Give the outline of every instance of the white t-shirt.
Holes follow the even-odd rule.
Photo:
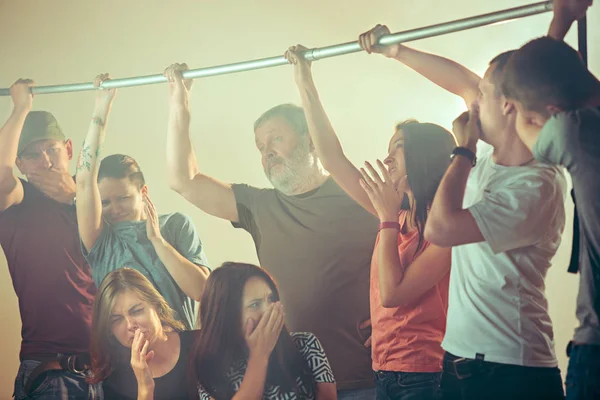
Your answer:
[[[552,322],[549,316],[544,281],[551,260],[559,246],[565,223],[564,201],[566,193],[566,182],[562,169],[534,161],[524,166],[508,167],[494,163],[491,150],[483,153],[469,176],[463,204],[474,217],[485,241],[454,247],[452,251],[452,261],[447,328],[442,345],[446,351],[460,357],[475,359],[477,354],[483,355],[485,361],[524,366],[555,367],[557,362],[554,350]]]

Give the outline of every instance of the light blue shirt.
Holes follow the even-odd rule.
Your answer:
[[[149,279],[176,313],[176,317],[184,323],[189,330],[194,328],[197,315],[197,307],[198,303],[186,295],[177,284],[165,266],[159,258],[152,244],[148,238],[146,230],[146,221],[124,221],[111,225],[105,224],[100,236],[88,254],[84,248],[84,254],[91,268],[94,281],[98,287],[107,274],[122,267],[128,267],[138,270]],[[202,243],[190,218],[180,213],[172,213],[159,216],[160,231],[164,239],[170,244],[184,257],[194,264],[208,267],[208,263],[202,247]]]

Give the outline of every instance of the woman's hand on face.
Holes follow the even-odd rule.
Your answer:
[[[148,238],[151,242],[155,241],[159,241],[163,239],[160,229],[158,214],[155,207],[153,203],[150,199],[147,193],[143,193],[144,208],[146,215],[146,227]]]
[[[152,350],[148,351],[149,347],[149,341],[141,331],[137,329],[134,336],[131,349],[131,358],[130,362],[138,384],[138,393],[147,393],[154,390],[154,381],[151,370],[148,364],[154,357],[154,351]]]
[[[384,222],[397,221],[399,212],[401,211],[402,199],[395,187],[389,174],[383,163],[379,160],[376,161],[381,172],[381,177],[369,162],[364,163],[369,173],[363,168],[361,168],[362,179],[359,182],[367,194],[381,221]]]
[[[280,302],[270,304],[268,309],[262,316],[260,320],[257,324],[251,319],[247,320],[245,328],[245,337],[251,356],[261,356],[268,359],[274,348],[278,340],[284,324],[284,317],[283,308]]]

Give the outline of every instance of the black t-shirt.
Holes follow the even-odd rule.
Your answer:
[[[172,370],[163,376],[154,379],[155,383],[154,400],[186,400],[190,398],[188,391],[187,377],[188,363],[196,331],[183,331],[179,332],[180,342],[180,355],[176,364]],[[108,400],[137,400],[137,382],[133,370],[129,364],[124,364],[117,367],[109,377],[103,383],[104,398]]]

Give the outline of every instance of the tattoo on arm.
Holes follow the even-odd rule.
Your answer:
[[[93,153],[90,145],[88,144],[86,139],[83,144],[82,149],[79,155],[76,168],[77,172],[84,169],[91,172],[92,162],[92,157]],[[101,153],[102,149],[103,134],[104,134],[103,130],[105,123],[102,118],[98,117],[92,117],[92,123],[101,127],[101,130],[99,140],[99,144],[95,152],[96,162],[97,162]]]
[[[90,146],[85,142],[84,143],[84,144],[79,156],[76,169],[78,173],[80,170],[84,170],[91,171],[91,158],[92,158]]]
[[[93,123],[102,127],[106,126],[105,125],[104,121],[99,117],[93,117],[92,120]]]

